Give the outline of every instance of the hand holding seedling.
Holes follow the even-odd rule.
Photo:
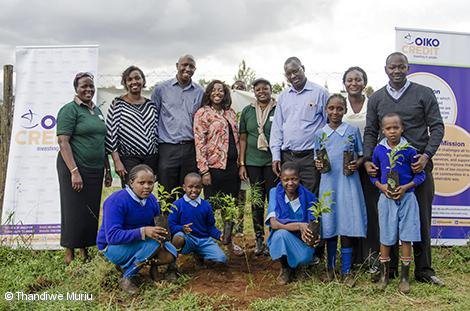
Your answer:
[[[352,160],[354,161],[349,162],[348,167],[349,170],[353,172],[357,170],[358,166],[358,161],[356,160]]]
[[[146,226],[148,227],[144,227],[144,232],[146,237],[156,240],[164,240],[166,236],[168,233],[166,229],[158,226]]]
[[[312,233],[310,229],[308,228],[308,224],[306,223],[299,223],[299,229],[301,234],[301,238],[304,242],[308,243],[314,238]]]
[[[190,227],[192,224],[193,223],[188,223],[188,224],[183,225],[183,230],[185,234],[188,234],[193,231],[192,230]]]
[[[375,184],[378,189],[383,193],[384,193],[387,198],[392,199],[393,199],[394,193],[389,190],[387,184],[383,184],[377,181]]]
[[[315,161],[315,166],[317,170],[322,170],[323,168],[323,162],[317,159]]]

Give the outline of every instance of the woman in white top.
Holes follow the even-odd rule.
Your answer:
[[[372,184],[364,168],[362,166],[359,170],[361,182],[366,202],[368,223],[367,230],[367,238],[355,238],[353,249],[353,263],[361,265],[366,261],[366,266],[369,267],[374,279],[378,274],[377,261],[379,249],[379,237],[377,208],[377,204],[379,193]],[[346,122],[358,127],[363,137],[366,121],[366,115],[368,98],[363,92],[367,84],[367,74],[361,67],[351,67],[345,71],[343,78],[343,83],[347,93],[347,111],[343,119]]]

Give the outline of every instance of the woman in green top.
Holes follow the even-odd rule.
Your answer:
[[[74,259],[74,249],[78,248],[84,261],[89,259],[86,247],[96,245],[96,239],[98,224],[103,176],[106,170],[105,184],[110,187],[112,179],[109,168],[109,163],[105,157],[105,143],[106,128],[102,112],[92,101],[95,91],[93,75],[89,73],[77,73],[73,83],[76,93],[73,101],[65,105],[59,110],[57,118],[57,130],[58,142],[60,149],[57,160],[57,167],[60,189],[61,211],[61,246],[65,247],[65,256],[64,260],[67,265]]]
[[[253,88],[256,99],[256,103],[246,106],[241,113],[239,130],[240,136],[239,177],[243,180],[249,180],[251,187],[255,186],[261,193],[262,200],[256,204],[252,204],[252,215],[256,240],[255,255],[259,255],[265,250],[264,237],[264,203],[269,194],[271,188],[275,186],[275,181],[276,177],[271,168],[272,157],[269,147],[269,136],[276,103],[274,99],[271,97],[272,89],[270,82],[266,79],[258,78],[253,83]]]

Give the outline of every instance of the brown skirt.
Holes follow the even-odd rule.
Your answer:
[[[96,239],[98,226],[100,206],[104,172],[104,168],[98,169],[79,167],[80,174],[83,180],[83,189],[79,192],[74,191],[71,185],[71,175],[59,151],[57,159],[57,167],[60,191],[61,211],[61,236],[60,245],[69,248],[82,248],[96,245]]]

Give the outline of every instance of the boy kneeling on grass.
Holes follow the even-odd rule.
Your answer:
[[[184,180],[183,189],[185,193],[183,197],[174,202],[174,207],[168,218],[169,227],[172,235],[172,243],[181,254],[195,253],[202,260],[218,263],[226,265],[227,259],[223,251],[213,239],[218,240],[222,240],[222,234],[215,226],[215,220],[212,208],[208,201],[201,199],[200,195],[202,188],[202,180],[200,175],[196,173],[190,173],[185,176]]]

